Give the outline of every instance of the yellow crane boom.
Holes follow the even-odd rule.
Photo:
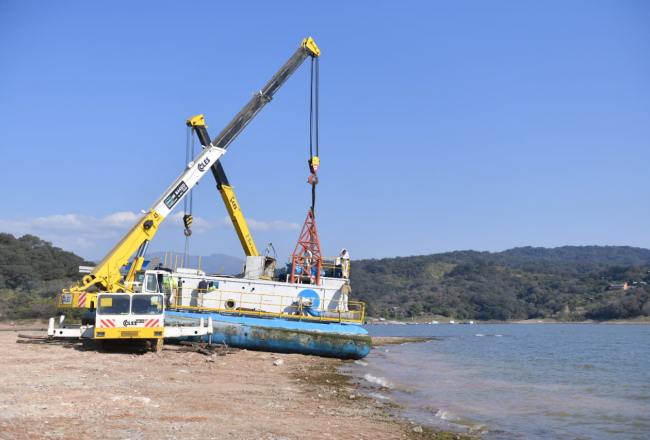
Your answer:
[[[251,233],[236,196],[233,188],[228,179],[220,160],[211,166],[211,170],[228,213],[243,249],[246,256],[259,256],[260,254]],[[200,114],[188,119],[186,122],[196,133],[202,146],[210,145],[210,138],[207,131],[204,115]]]

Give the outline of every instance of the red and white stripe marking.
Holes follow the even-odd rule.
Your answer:
[[[103,328],[114,328],[116,327],[114,319],[100,319],[99,322],[98,327]]]
[[[145,323],[144,327],[149,328],[155,327],[159,326],[160,319],[150,319]]]
[[[78,300],[78,307],[85,307],[86,299],[86,294],[85,292],[81,292],[79,295]]]

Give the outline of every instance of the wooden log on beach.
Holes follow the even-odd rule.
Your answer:
[[[47,336],[40,336],[32,335],[20,334],[20,332],[17,336],[20,338],[27,339],[42,340],[47,339]]]

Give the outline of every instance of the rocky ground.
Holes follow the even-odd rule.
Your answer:
[[[361,396],[345,377],[335,372],[341,361],[293,354],[275,354],[242,350],[223,355],[211,355],[182,351],[182,347],[168,346],[159,354],[151,353],[139,354],[122,349],[103,351],[85,348],[80,344],[41,343],[17,344],[18,332],[4,326],[0,334],[0,351],[2,371],[0,378],[0,439],[183,439],[338,439],[457,438],[452,434],[436,433],[395,419],[382,404]]]

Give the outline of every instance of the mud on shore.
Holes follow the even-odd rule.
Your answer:
[[[444,439],[465,438],[456,434],[441,433],[419,428],[395,417],[392,406],[361,396],[349,377],[336,372],[342,361],[294,354],[279,354],[241,350],[220,356],[188,352],[177,346],[167,346],[161,354],[128,352],[123,349],[103,351],[85,349],[80,343],[69,344],[51,343],[16,344],[17,331],[1,331],[0,336],[2,374],[0,378],[0,439],[59,439],[82,438],[123,439],[371,439]]]

